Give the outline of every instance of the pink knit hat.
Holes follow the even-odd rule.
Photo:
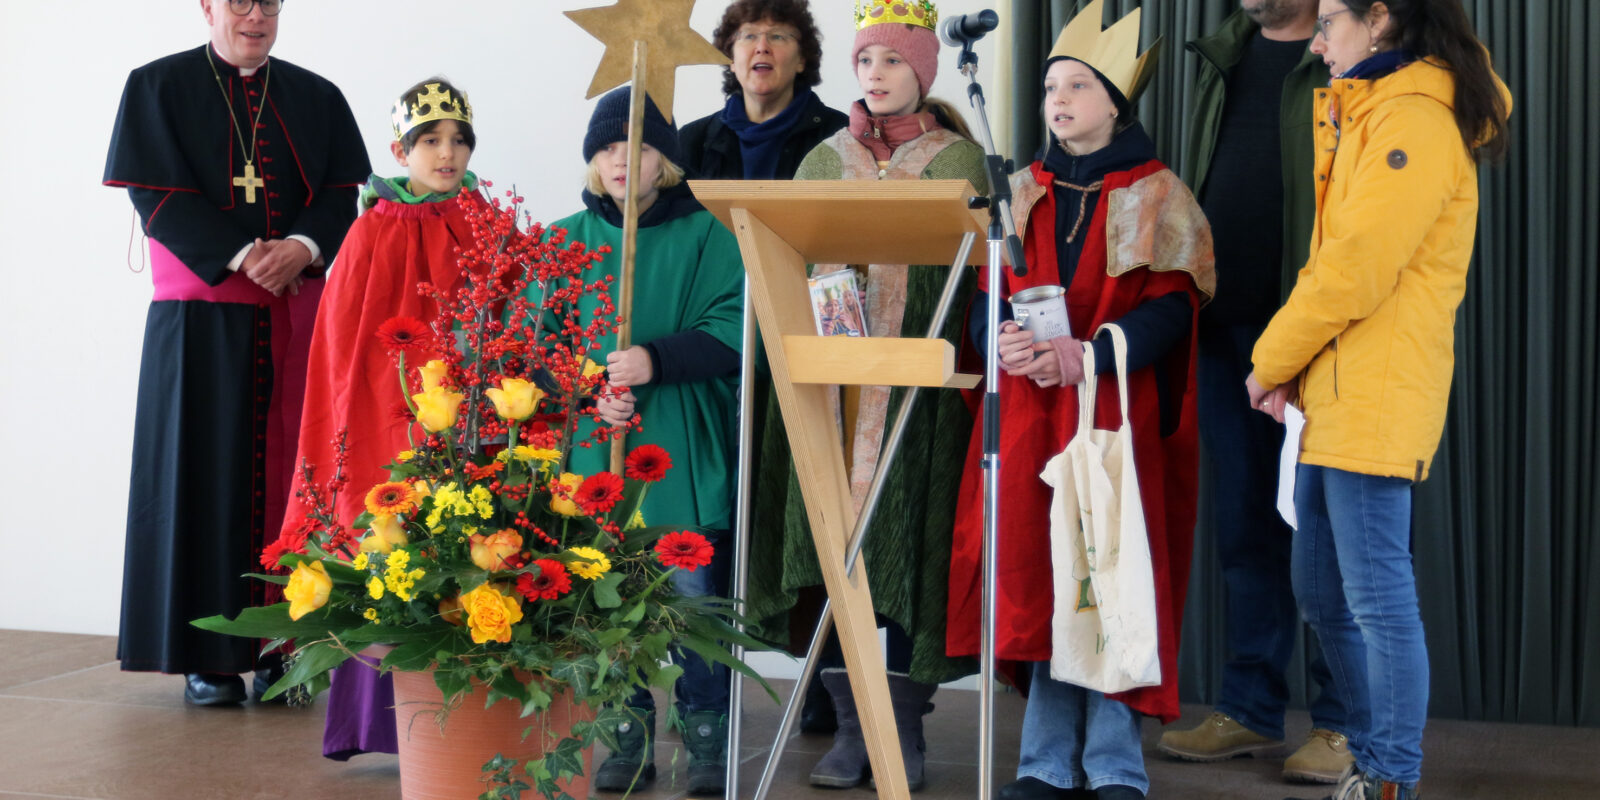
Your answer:
[[[920,97],[926,98],[937,75],[938,52],[940,44],[937,34],[929,27],[893,22],[870,25],[859,30],[856,36],[851,58],[853,63],[862,50],[873,45],[882,45],[899,53],[911,67],[918,80]]]

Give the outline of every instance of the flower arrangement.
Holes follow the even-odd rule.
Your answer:
[[[735,629],[731,600],[673,595],[667,579],[672,570],[695,570],[711,562],[712,546],[697,532],[645,526],[640,510],[647,492],[673,467],[669,452],[650,444],[633,449],[621,475],[608,471],[582,476],[565,470],[572,450],[607,442],[614,433],[604,424],[580,435],[583,417],[600,421],[593,400],[611,391],[590,355],[615,329],[609,279],[585,283],[584,271],[604,254],[565,240],[565,232],[522,221],[519,199],[463,194],[474,239],[459,256],[465,283],[450,296],[422,283],[440,310],[433,322],[393,318],[378,330],[402,387],[409,447],[393,456],[387,480],[364,490],[365,512],[343,521],[332,510],[346,486],[342,433],[334,465],[300,464],[297,497],[309,507],[308,522],[264,551],[262,579],[283,585],[284,603],[195,622],[204,629],[295,644],[292,665],[267,696],[300,686],[316,692],[327,687],[331,670],[371,643],[393,645],[380,664],[384,670],[431,671],[446,701],[440,717],[469,694],[483,689],[488,704],[508,700],[522,704],[524,716],[545,710],[564,689],[596,712],[542,758],[523,765],[530,787],[500,758],[484,768],[502,784],[483,797],[514,797],[529,787],[552,799],[568,797],[555,782],[582,773],[581,751],[622,721],[621,703],[640,686],[670,687],[682,668],[667,663],[672,647],[685,647],[747,675],[755,674],[728,654],[725,643],[761,646]],[[539,303],[523,299],[529,286],[538,287]],[[333,470],[326,480],[316,480],[319,467]]]

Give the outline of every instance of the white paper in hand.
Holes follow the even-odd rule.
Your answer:
[[[1294,499],[1296,471],[1302,431],[1305,424],[1305,417],[1295,406],[1286,404],[1284,410],[1286,432],[1280,459],[1280,474],[1278,484],[1277,508],[1285,521],[1294,529],[1298,528]]]

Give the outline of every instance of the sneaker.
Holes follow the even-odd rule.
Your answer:
[[[1327,729],[1316,728],[1311,731],[1305,744],[1285,760],[1282,775],[1285,780],[1293,782],[1336,784],[1354,762],[1354,756],[1349,752],[1347,736]]]
[[[1352,763],[1341,777],[1333,794],[1323,800],[1420,800],[1420,786],[1415,786],[1408,788],[1398,784],[1381,780],[1364,774]]]
[[[1185,731],[1169,731],[1162,734],[1156,750],[1171,757],[1196,762],[1213,762],[1246,755],[1266,755],[1281,752],[1285,742],[1257,734],[1226,714],[1214,711],[1205,721],[1195,728]]]

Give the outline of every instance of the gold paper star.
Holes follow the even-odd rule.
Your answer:
[[[585,97],[592,98],[631,80],[633,43],[641,39],[647,43],[646,91],[668,121],[672,121],[676,68],[683,65],[713,64],[724,65],[730,61],[706,39],[688,26],[694,0],[619,0],[614,5],[563,12],[587,32],[604,43],[606,50]]]

